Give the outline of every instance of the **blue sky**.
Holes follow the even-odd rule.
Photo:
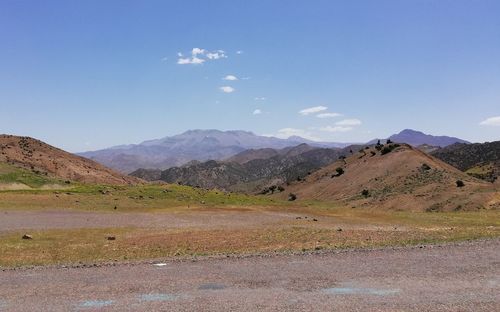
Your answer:
[[[389,135],[409,127],[433,134],[447,134],[473,141],[490,141],[500,139],[500,110],[500,2],[494,0],[332,1],[122,1],[24,1],[0,0],[0,132],[33,136],[71,151],[82,151],[173,135],[189,129],[208,128],[249,130],[259,134],[285,136],[294,134],[327,141],[360,142]]]

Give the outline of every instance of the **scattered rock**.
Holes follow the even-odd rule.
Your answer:
[[[22,237],[22,239],[26,240],[30,240],[33,239],[32,235],[26,234],[25,233]]]
[[[336,232],[337,230],[337,232],[341,232],[344,230],[341,228],[337,228]]]
[[[110,241],[112,241],[116,240],[116,237],[114,236],[107,236],[106,239]]]
[[[313,221],[315,222],[319,221],[318,220],[314,218]]]

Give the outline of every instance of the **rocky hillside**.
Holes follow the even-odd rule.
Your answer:
[[[434,156],[449,164],[478,178],[493,182],[497,181],[500,174],[500,141],[493,142],[472,144],[455,144],[435,151],[431,153]]]
[[[131,175],[146,179],[156,179],[160,174],[160,180],[171,183],[175,183],[211,189],[216,188],[229,191],[237,191],[251,193],[260,192],[270,187],[289,182],[302,179],[312,172],[335,161],[346,151],[338,149],[315,148],[303,144],[296,147],[277,150],[271,150],[267,149],[246,151],[233,157],[226,161],[217,161],[213,160],[201,163],[196,163],[191,165],[166,169],[160,173],[155,170],[137,170]]]
[[[295,182],[285,187],[285,191],[279,197],[301,200],[323,200],[342,201],[354,207],[374,207],[385,209],[429,211],[472,210],[484,208],[498,208],[500,204],[495,200],[500,197],[491,184],[474,178],[443,162],[409,145],[403,144],[392,144],[384,146],[366,148],[353,155],[338,161],[317,171],[302,181]]]
[[[49,145],[41,141],[28,137],[22,137],[10,135],[0,135],[0,162],[8,165],[27,170],[35,174],[59,179],[89,183],[112,184],[131,184],[140,182],[140,179],[123,175],[101,165],[93,161],[64,151]]]

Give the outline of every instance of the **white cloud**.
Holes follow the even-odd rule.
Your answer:
[[[243,51],[239,50],[240,51],[236,51],[236,54],[240,54],[239,55],[243,54]]]
[[[500,116],[494,116],[496,117],[491,117],[481,122],[480,121],[480,125],[485,126],[500,126]]]
[[[236,76],[232,75],[227,75],[222,79],[224,80],[233,81],[237,81],[238,79]]]
[[[177,62],[177,64],[183,65],[186,64],[192,64],[196,65],[204,63],[206,61],[203,59],[201,59],[197,57],[193,57],[191,58],[179,58]]]
[[[312,107],[304,109],[300,111],[299,110],[299,114],[306,116],[307,115],[318,113],[322,111],[324,111],[328,109],[327,107],[323,106],[314,106],[316,107]]]
[[[362,122],[358,119],[345,119],[335,123],[336,125],[341,126],[357,126],[362,124]]]
[[[253,111],[253,115],[258,115],[262,114],[262,111],[260,109],[256,109]]]
[[[335,132],[347,132],[353,130],[353,128],[351,127],[337,126],[333,127],[331,126],[327,126],[319,129],[322,131],[329,132],[337,133]]]
[[[168,57],[164,57],[161,59],[162,62],[166,62],[168,59]]]
[[[177,55],[178,57],[177,64],[183,65],[186,64],[191,64],[195,65],[202,64],[208,60],[215,60],[223,58],[227,58],[227,56],[223,50],[217,50],[213,52],[208,52],[207,50],[200,48],[193,48],[190,52],[191,56],[184,57],[183,52],[178,52]]]
[[[192,55],[195,56],[199,54],[203,55],[205,53],[205,49],[197,48],[193,48],[191,52]]]
[[[264,97],[255,97],[254,100],[257,101],[264,101],[268,98]]]
[[[319,113],[321,114],[316,115],[316,117],[321,118],[333,118],[337,117],[342,116],[341,114],[337,113]]]
[[[283,138],[286,139],[292,136],[297,136],[310,140],[314,141],[318,141],[321,139],[319,139],[313,135],[308,131],[302,129],[290,128],[285,128],[278,130],[278,132],[275,136],[279,138]]]
[[[219,51],[208,53],[207,52],[206,57],[211,60],[215,60],[223,58],[227,58],[227,56],[223,50],[217,50]]]
[[[223,86],[219,88],[221,89],[220,90],[225,93],[231,93],[235,91],[236,90],[232,87],[228,86]]]

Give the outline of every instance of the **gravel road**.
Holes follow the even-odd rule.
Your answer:
[[[318,254],[235,257],[149,263],[124,264],[79,268],[64,268],[60,267],[8,270],[0,271],[0,311],[500,311],[500,240],[481,241],[435,246],[371,250],[356,250],[337,253],[327,252]]]

